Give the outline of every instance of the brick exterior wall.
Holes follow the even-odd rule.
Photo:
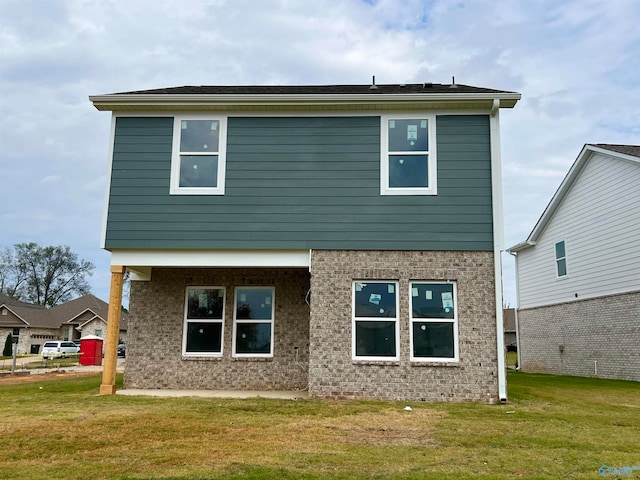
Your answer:
[[[638,348],[640,341],[640,292],[636,292],[521,310],[518,311],[521,370],[529,372],[538,372],[579,376],[586,376],[640,381],[640,352]],[[563,352],[559,351],[562,344]]]
[[[311,305],[309,383],[309,394],[314,397],[337,398],[371,398],[385,400],[439,401],[469,401],[492,402],[498,401],[498,382],[494,263],[494,252],[368,251],[313,251],[311,265]],[[431,363],[415,363],[410,361],[409,298],[409,283],[413,280],[453,280],[457,281],[460,361],[454,365]],[[400,359],[396,362],[364,362],[352,360],[352,281],[365,280],[399,280]]]
[[[299,390],[307,388],[307,378],[309,331],[309,308],[304,299],[310,286],[308,269],[183,269],[154,268],[150,282],[132,282],[130,294],[130,311],[128,327],[127,359],[125,373],[125,388],[164,389],[192,389],[277,390]],[[232,358],[232,343],[234,288],[241,286],[275,286],[275,312],[273,358]],[[182,342],[186,286],[225,286],[225,316],[223,339],[223,355],[219,358],[191,358],[182,356]]]

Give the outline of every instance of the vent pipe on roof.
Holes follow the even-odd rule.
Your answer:
[[[455,81],[455,76],[452,76],[452,83],[450,87],[451,88],[458,88],[458,87]]]
[[[377,89],[378,88],[375,83],[375,75],[373,75],[372,78],[372,85],[368,88],[371,90]]]

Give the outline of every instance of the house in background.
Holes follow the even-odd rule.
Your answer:
[[[504,340],[505,345],[509,345],[515,342],[517,343],[517,336],[515,316],[515,308],[504,308],[503,311]]]
[[[78,340],[82,337],[92,335],[104,338],[106,337],[107,324],[108,304],[102,300],[90,294],[88,294],[60,305],[54,307],[49,310],[51,316],[62,325],[63,335],[63,339],[74,340]],[[121,311],[118,338],[120,343],[126,343],[127,321],[128,313]]]
[[[502,228],[499,109],[514,107],[520,94],[469,86],[424,83],[393,85],[261,86],[195,86],[90,96],[96,109],[112,112],[109,191],[102,246],[111,252],[112,282],[110,304],[118,305],[124,269],[131,273],[130,312],[125,388],[168,389],[305,390],[313,397],[495,402],[506,398],[500,270]],[[115,334],[118,319],[110,314],[101,394],[115,393]]]
[[[587,144],[582,150],[527,240],[509,249],[516,259],[518,300],[519,364],[523,371],[623,379],[640,381],[640,229],[640,146],[597,144]]]
[[[5,295],[0,294],[0,338],[3,342],[9,333],[18,337],[17,354],[39,354],[41,347],[47,340],[78,340],[82,337],[89,335],[95,335],[105,337],[108,306],[105,302],[90,294],[48,309],[40,305],[31,304],[19,301]],[[122,311],[121,316],[119,338],[126,342],[127,314]]]

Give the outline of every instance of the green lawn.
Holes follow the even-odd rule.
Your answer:
[[[99,376],[10,385],[0,383],[0,479],[216,479],[220,478],[287,479],[473,479],[547,478],[586,479],[603,478],[598,471],[604,465],[621,473],[608,478],[640,478],[640,448],[640,383],[528,374],[508,372],[510,401],[502,405],[352,401],[223,399],[98,396]]]

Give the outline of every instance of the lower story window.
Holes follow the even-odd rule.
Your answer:
[[[274,309],[274,287],[237,287],[235,293],[234,324],[234,333],[233,352],[236,356],[273,357]]]
[[[411,361],[458,361],[458,335],[456,285],[452,282],[444,282],[430,281],[428,282],[412,282],[410,286],[411,290],[410,298],[411,314]]]
[[[398,283],[394,281],[354,281],[353,286],[353,302],[352,355],[354,359],[363,360],[398,360],[398,340]]]
[[[203,355],[218,356],[222,354],[223,336],[224,302],[224,287],[187,287],[185,303],[185,316],[183,338],[183,355]]]

